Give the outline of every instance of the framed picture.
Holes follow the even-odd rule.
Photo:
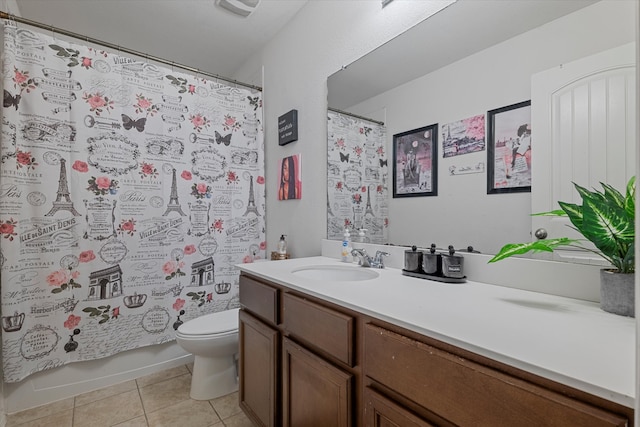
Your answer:
[[[487,169],[487,194],[495,194],[519,192],[531,192],[531,100],[492,110],[487,112],[488,132]]]
[[[393,135],[393,198],[423,196],[437,196],[437,143],[438,125],[434,124],[425,127]]]
[[[284,158],[279,161],[278,170],[279,170],[278,191],[278,200],[286,200],[301,199],[302,195],[301,170],[301,154],[296,154]]]

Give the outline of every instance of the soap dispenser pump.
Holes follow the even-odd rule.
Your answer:
[[[286,259],[287,249],[287,243],[285,239],[285,235],[283,234],[282,234],[278,243],[277,248],[278,255],[279,259]]]

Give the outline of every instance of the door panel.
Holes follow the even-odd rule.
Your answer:
[[[532,212],[544,212],[559,209],[558,201],[581,203],[581,198],[575,190],[572,181],[586,188],[601,189],[600,182],[606,182],[623,192],[629,178],[635,174],[636,124],[635,105],[635,49],[633,44],[628,44],[536,74],[532,78]],[[532,232],[542,228],[547,230],[549,238],[565,237],[582,238],[578,233],[568,227],[569,219],[556,217],[532,217]],[[553,258],[594,263],[601,263],[600,257],[584,251],[556,251]]]

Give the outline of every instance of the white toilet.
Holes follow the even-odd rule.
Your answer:
[[[193,400],[210,400],[233,392],[238,389],[236,361],[238,352],[238,308],[206,315],[190,320],[181,325],[176,332],[177,343],[185,350],[195,355],[190,395]]]

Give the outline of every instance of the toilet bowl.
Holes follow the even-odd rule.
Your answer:
[[[197,400],[210,400],[233,392],[238,389],[237,374],[238,332],[238,308],[205,315],[188,321],[182,324],[176,332],[177,343],[186,351],[195,355],[190,394],[191,398]]]

